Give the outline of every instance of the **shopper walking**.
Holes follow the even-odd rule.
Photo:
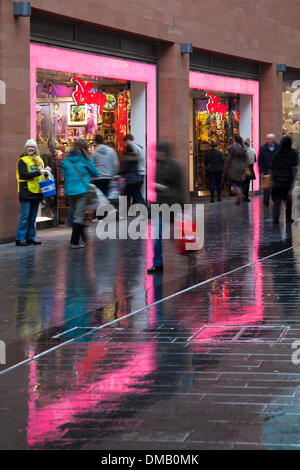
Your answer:
[[[119,176],[125,175],[125,180],[126,184],[124,192],[124,195],[127,196],[127,202],[128,208],[131,203],[131,198],[133,204],[141,204],[145,205],[145,202],[140,192],[144,179],[144,177],[138,173],[138,165],[139,157],[138,153],[134,151],[132,144],[127,144],[125,157],[120,171],[119,172]]]
[[[217,144],[214,140],[211,143],[211,150],[208,151],[205,157],[206,174],[209,180],[209,186],[211,198],[211,203],[213,203],[215,199],[214,198],[215,186],[217,190],[218,201],[221,201],[222,182],[222,178],[224,163],[224,157],[222,153],[217,149]]]
[[[229,154],[226,161],[226,168],[225,170],[229,177],[237,197],[236,204],[240,204],[243,198],[242,190],[246,175],[247,161],[247,154],[243,144],[243,140],[240,135],[235,134],[233,137],[233,142],[229,149]]]
[[[177,161],[171,158],[171,148],[169,143],[163,141],[157,143],[157,156],[156,179],[155,187],[157,195],[157,204],[167,204],[169,207],[176,203],[183,206],[184,202],[182,183],[182,171],[180,166]],[[152,274],[163,271],[162,231],[162,215],[160,214],[157,222],[158,236],[154,242],[154,253],[153,266],[147,270],[148,274]]]
[[[128,143],[131,147],[133,151],[138,157],[138,168],[137,166],[138,175],[141,177],[142,183],[138,192],[137,190],[135,194],[134,201],[132,202],[136,203],[145,204],[144,197],[143,199],[142,192],[142,186],[143,186],[146,173],[146,165],[145,152],[143,146],[138,143],[134,140],[134,136],[131,134],[127,134],[124,138],[123,140],[127,146]]]
[[[19,219],[16,237],[16,245],[20,246],[37,245],[41,245],[41,242],[35,240],[36,232],[35,224],[39,205],[42,199],[42,193],[38,182],[45,180],[45,176],[50,168],[45,169],[43,160],[39,155],[39,151],[36,142],[31,139],[26,142],[24,149],[24,152],[18,160],[16,176],[18,184],[18,191],[21,208],[21,214]]]
[[[256,155],[254,150],[251,146],[251,143],[249,138],[248,138],[244,140],[244,144],[247,154],[248,171],[247,169],[243,188],[244,200],[246,202],[250,202],[249,195],[249,191],[250,183],[251,181],[256,179],[255,173],[253,167],[256,161]]]
[[[70,203],[73,213],[73,221],[71,241],[71,248],[82,248],[86,245],[80,243],[80,237],[85,243],[86,239],[84,231],[84,227],[85,211],[88,204],[89,196],[89,188],[91,181],[91,177],[95,178],[99,176],[99,172],[96,167],[94,162],[88,153],[88,143],[83,139],[78,139],[75,143],[72,150],[62,162],[61,166],[64,180],[65,180],[65,193],[69,198]]]
[[[296,177],[298,158],[298,154],[292,147],[292,141],[290,136],[285,136],[280,140],[280,145],[272,160],[271,167],[271,171],[273,183],[272,192],[272,198],[274,202],[273,213],[273,221],[275,225],[279,223],[280,208],[282,202],[286,202],[286,222],[290,223],[293,221],[291,216],[292,206],[291,194],[290,193]]]
[[[262,177],[270,172],[273,157],[278,149],[279,145],[275,140],[275,134],[266,134],[266,143],[260,147],[258,158],[259,172]],[[270,189],[264,189],[264,197],[263,201],[266,207],[268,207],[271,193]]]
[[[116,153],[114,149],[104,144],[104,140],[102,134],[97,134],[95,137],[95,141],[97,145],[93,153],[92,152],[92,157],[97,168],[99,173],[98,177],[94,179],[94,183],[103,193],[107,198],[109,190],[109,186],[112,178],[117,175],[119,164],[118,158]]]

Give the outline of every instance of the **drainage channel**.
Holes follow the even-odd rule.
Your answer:
[[[245,269],[292,250],[300,246],[300,244],[296,244],[281,251],[276,252],[252,262],[246,264],[229,271],[193,285],[170,295],[132,312],[102,325],[93,327],[76,327],[65,331],[56,336],[56,338],[62,336],[68,332],[77,328],[81,328],[89,331],[85,331],[77,336],[76,334],[71,338],[61,343],[38,354],[28,358],[0,372],[0,376],[5,374],[32,361],[40,358],[57,350],[62,348],[76,340],[83,338],[96,332],[114,325],[125,319],[126,319],[145,311],[152,307],[172,299],[185,293],[233,274],[241,270]],[[189,338],[189,341],[193,338]]]

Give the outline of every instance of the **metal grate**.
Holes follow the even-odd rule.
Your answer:
[[[290,328],[289,326],[267,325],[247,325],[241,326],[229,325],[203,325],[195,334],[188,339],[188,342],[201,343],[213,342],[214,343],[237,343],[241,342],[262,343],[268,343],[281,342]]]

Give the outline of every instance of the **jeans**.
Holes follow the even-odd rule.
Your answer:
[[[27,240],[34,240],[36,234],[35,223],[38,211],[40,200],[35,200],[33,201],[21,201],[21,214],[19,219],[16,240],[20,241]]]
[[[163,265],[162,245],[162,214],[159,214],[159,218],[157,222],[158,234],[156,234],[156,236],[158,235],[158,238],[155,238],[154,243],[154,254],[153,265],[162,267]]]
[[[218,196],[220,199],[222,188],[222,172],[207,172],[207,175],[209,179],[209,188],[212,200],[214,197],[215,185],[216,187]]]
[[[85,212],[88,204],[89,199],[89,195],[88,193],[84,193],[79,195],[73,196],[69,196],[70,206],[71,209],[73,213],[73,223],[84,225],[85,216]]]

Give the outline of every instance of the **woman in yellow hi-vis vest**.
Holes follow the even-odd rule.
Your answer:
[[[18,159],[16,177],[17,177],[19,198],[21,205],[21,214],[19,220],[16,238],[16,245],[20,246],[37,245],[42,243],[35,241],[36,230],[35,229],[35,223],[38,211],[39,204],[42,198],[42,193],[40,189],[39,182],[45,179],[44,174],[48,173],[44,167],[44,163],[40,156],[36,142],[33,140],[28,140],[25,145],[24,150],[24,154]]]

